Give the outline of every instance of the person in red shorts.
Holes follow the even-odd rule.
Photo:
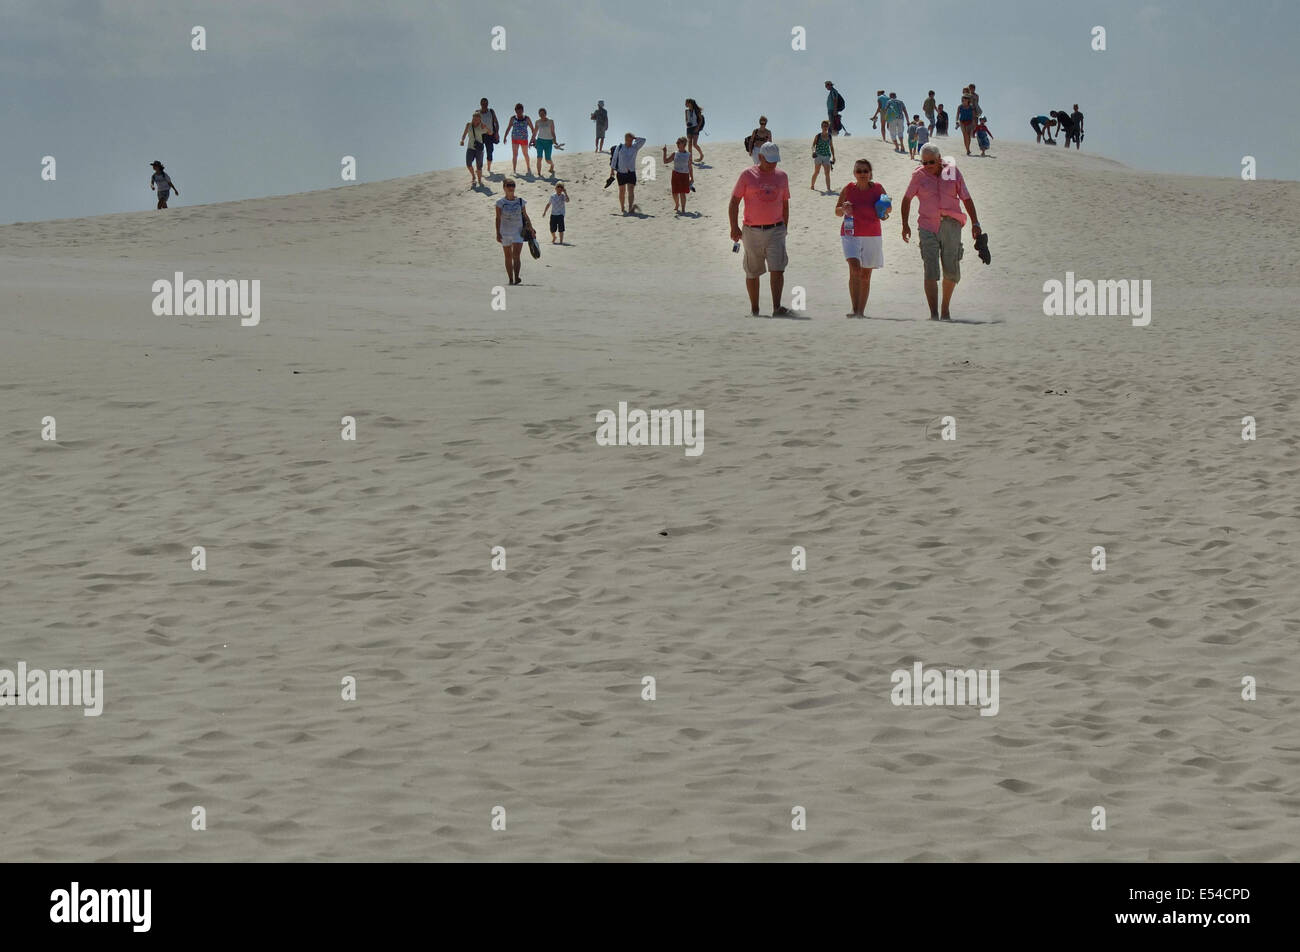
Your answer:
[[[677,139],[677,151],[670,156],[665,145],[663,149],[663,163],[673,165],[670,187],[676,214],[686,214],[686,197],[693,188],[693,169],[692,154],[689,150],[689,139],[683,136]]]

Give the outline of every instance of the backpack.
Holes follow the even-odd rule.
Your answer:
[[[744,140],[744,148],[747,154],[752,154],[752,136],[746,136]]]
[[[489,112],[491,116],[492,123],[491,134],[495,142],[499,142],[499,125],[497,116],[494,109],[489,108]]]
[[[840,93],[836,89],[836,95],[835,108],[836,112],[842,112],[846,106],[846,102]]]
[[[905,109],[900,100],[893,99],[887,104],[886,111],[886,115],[887,119],[905,118]]]
[[[697,133],[702,133],[705,125],[705,118],[703,113],[697,107],[696,113],[698,118]]]

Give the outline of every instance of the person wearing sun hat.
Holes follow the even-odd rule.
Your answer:
[[[780,303],[788,258],[785,243],[789,217],[790,190],[786,173],[778,169],[780,154],[777,144],[769,141],[762,144],[756,151],[758,164],[745,169],[740,175],[732,192],[729,213],[732,242],[743,242],[744,250],[743,263],[752,316],[759,313],[759,279],[765,271],[769,272],[774,317],[789,317],[792,313]],[[742,202],[744,206],[743,229],[738,218]]]
[[[157,194],[157,209],[164,209],[168,207],[169,192],[174,191],[179,195],[179,190],[165,171],[162,163],[156,160],[150,164],[154,171],[150,181],[151,190],[155,190]]]

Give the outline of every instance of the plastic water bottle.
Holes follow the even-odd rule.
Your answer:
[[[733,253],[738,253],[740,249],[740,242],[734,242],[732,249]]]
[[[844,215],[844,236],[854,236],[855,232],[854,231],[855,224],[853,215],[851,210]]]

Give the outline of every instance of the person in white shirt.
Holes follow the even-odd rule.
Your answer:
[[[673,168],[670,188],[676,214],[686,214],[686,197],[693,187],[693,164],[688,137],[682,136],[677,139],[677,150],[673,155],[669,154],[666,145],[662,147],[664,164],[671,164]]]
[[[624,215],[641,211],[635,202],[636,170],[636,162],[639,149],[645,145],[646,141],[645,137],[636,137],[629,131],[625,136],[623,145],[616,147],[611,158],[611,169],[615,174],[619,189],[620,206]]]
[[[544,213],[549,212],[549,225],[552,236],[552,244],[556,244],[556,236],[558,231],[559,244],[564,245],[566,207],[569,199],[565,186],[560,183],[556,183],[554,193],[548,200]]]
[[[555,170],[552,158],[552,148],[563,148],[563,144],[556,142],[556,133],[554,120],[548,118],[547,110],[539,107],[539,117],[534,126],[532,144],[536,152],[539,176],[541,172],[540,163],[544,157],[548,163],[550,176],[554,177]]]
[[[155,190],[157,194],[157,209],[164,209],[168,207],[169,192],[174,191],[179,195],[179,190],[165,171],[162,162],[155,161],[150,164],[154,171],[150,181],[151,190]]]
[[[506,195],[495,203],[495,216],[496,238],[503,248],[505,264],[511,286],[520,284],[521,253],[527,234],[533,234],[532,224],[526,210],[526,200],[516,197],[516,181],[507,177],[502,184]]]

